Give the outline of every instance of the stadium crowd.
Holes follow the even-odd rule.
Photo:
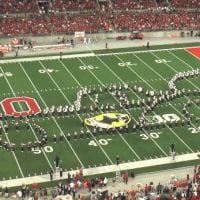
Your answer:
[[[157,9],[161,4],[165,5],[169,5],[169,1],[157,0],[142,0],[138,1],[132,0],[113,0],[111,4],[105,4],[98,6],[94,0],[73,1],[55,0],[47,0],[43,1],[37,0],[22,0],[18,1],[14,0],[7,0],[9,1],[0,0],[0,13],[3,13],[0,17],[0,36],[34,35],[48,35],[53,33],[58,34],[72,34],[76,31],[84,31],[88,33],[92,33],[114,31],[120,32],[121,31],[149,31],[170,30],[199,29],[200,27],[200,17],[198,9],[183,9],[189,7],[192,8],[198,8],[200,3],[198,0],[174,0],[170,1],[170,5],[179,8],[181,7],[181,10],[161,10]],[[16,17],[13,13],[21,13]],[[106,8],[105,5],[109,5]]]
[[[124,0],[125,1],[119,0],[113,0],[113,6],[114,8],[119,10],[124,9],[133,10],[137,10],[152,8],[156,8],[156,1],[152,0]]]
[[[155,12],[147,12],[135,13],[128,11],[121,12],[117,13],[113,13],[97,11],[98,12],[93,13],[71,14],[59,14],[57,15],[53,14],[47,17],[42,15],[32,15],[28,17],[18,17],[18,18],[10,16],[4,18],[0,18],[0,36],[11,36],[28,34],[29,35],[46,35],[54,33],[57,34],[72,34],[76,31],[84,31],[88,33],[106,32],[114,30],[119,31],[132,31],[136,30],[145,31],[173,30],[196,29],[200,29],[200,16],[198,11],[190,12],[185,11],[168,13],[164,12],[159,13]]]
[[[16,193],[19,195],[13,195],[6,186],[5,188],[0,187],[0,197],[5,196],[9,197],[13,196],[17,196],[22,197],[19,199],[30,199],[34,200],[43,199],[50,199],[55,200],[58,196],[60,200],[65,196],[65,197],[69,195],[74,199],[87,199],[128,200],[143,200],[147,199],[156,200],[200,200],[200,166],[195,164],[193,174],[185,174],[185,179],[179,179],[174,175],[169,177],[169,180],[165,181],[160,180],[160,182],[155,184],[153,180],[146,184],[137,183],[134,188],[128,183],[134,181],[135,177],[133,172],[129,174],[126,170],[121,173],[121,178],[116,183],[116,178],[110,179],[103,176],[96,178],[88,179],[90,178],[84,178],[84,170],[78,171],[74,174],[67,173],[67,179],[63,182],[58,182],[56,186],[50,190],[46,188],[40,188],[39,184],[35,184],[35,183],[30,186],[22,185],[21,189]],[[124,186],[125,185],[130,187],[118,187],[119,182],[124,182]],[[109,188],[112,188],[112,191],[109,191]]]
[[[36,12],[40,13],[45,12],[58,12],[71,11],[90,10],[99,9],[101,6],[102,1],[88,0],[33,0],[11,0],[3,1],[5,0],[0,0],[0,13],[6,14],[15,13],[32,13]],[[106,5],[108,8],[113,9],[120,10],[124,9],[129,10],[140,10],[152,8],[156,9],[160,5],[170,6],[174,8],[197,8],[200,6],[200,2],[197,0],[169,0],[171,1],[165,0],[112,0],[110,1],[105,1],[104,6]]]
[[[200,6],[200,1],[198,0],[172,0],[171,3],[172,7],[179,8],[199,8]]]

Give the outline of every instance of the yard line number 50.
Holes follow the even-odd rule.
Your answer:
[[[46,153],[52,153],[53,151],[53,147],[51,146],[46,146],[43,148]],[[41,154],[42,152],[42,150],[38,148],[34,149],[33,147],[32,152],[35,154]]]

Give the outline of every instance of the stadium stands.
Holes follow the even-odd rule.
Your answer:
[[[126,200],[130,199],[139,200],[147,199],[156,200],[200,200],[200,166],[195,164],[193,174],[185,174],[185,178],[180,179],[175,175],[171,175],[167,181],[162,180],[158,183],[154,183],[154,179],[147,184],[135,183],[135,177],[130,174],[129,178],[131,179],[126,181],[124,178],[127,172],[121,172],[122,179],[115,182],[115,178],[109,180],[103,176],[98,178],[86,179],[83,176],[82,171],[72,175],[68,173],[68,177],[65,183],[58,182],[54,187],[50,189],[44,188],[40,188],[38,184],[33,183],[30,187],[23,184],[21,189],[18,193],[18,195],[22,195],[22,199],[28,199],[32,198],[36,199],[36,197],[40,199],[56,199],[59,195],[59,199],[67,195],[70,195],[79,199],[117,199]],[[0,187],[0,198],[6,195],[10,198],[12,195],[7,187],[4,188]],[[120,182],[124,182],[124,189],[122,183]],[[136,185],[133,188],[133,182]]]
[[[171,6],[175,8],[197,8],[200,6],[200,2],[197,0],[170,0],[172,1],[164,0],[123,0],[101,1],[98,2],[94,0],[68,0],[70,1],[64,0],[11,0],[3,1],[5,0],[0,0],[0,14],[25,13],[47,13],[51,12],[55,13],[69,11],[97,10],[100,7],[104,9],[106,7],[110,9],[119,10],[141,10],[153,8],[155,9],[159,7],[167,6]]]
[[[5,13],[9,14],[10,13],[20,13],[33,12],[37,11],[37,7],[36,0],[18,0],[20,1],[12,0],[0,0],[0,13]]]
[[[0,18],[1,24],[0,31],[0,35],[9,36],[13,36],[23,34],[30,34],[37,35],[51,33],[51,26],[48,24],[46,19],[42,17],[35,16],[32,18],[21,18],[9,17],[1,19]]]
[[[173,13],[157,12],[153,13],[148,12],[144,12],[134,13],[130,11],[126,11],[113,14],[114,13],[106,13],[102,11],[96,11],[95,13],[89,12],[90,13],[70,14],[61,14],[55,15],[53,14],[48,17],[44,16],[36,15],[32,15],[26,18],[22,17],[18,17],[18,18],[10,16],[11,17],[0,18],[1,27],[0,28],[0,36],[11,36],[28,34],[29,35],[47,35],[52,33],[61,34],[72,34],[76,31],[84,31],[88,33],[95,33],[101,31],[106,32],[113,29],[119,32],[124,31],[130,31],[135,30],[148,31],[171,30],[182,30],[185,28],[192,29],[196,29],[200,28],[199,12],[187,12],[185,11]]]
[[[156,2],[153,0],[138,0],[140,1],[136,0],[113,0],[113,5],[114,9],[120,10],[124,9],[129,10],[136,10],[140,9],[139,10],[151,8],[155,8],[156,6]]]
[[[17,1],[15,0],[11,0],[3,1],[5,0],[0,0],[0,13],[8,13],[6,14],[15,13],[29,13],[38,12],[38,10],[41,14],[43,12],[47,13],[49,10],[53,12],[73,11],[82,10],[86,10],[98,8],[95,0],[81,0],[83,1],[75,0],[69,0],[71,1],[63,0],[21,0]]]
[[[54,0],[49,3],[49,11],[52,12],[57,12],[72,11],[89,10],[93,9],[93,10],[97,8],[97,6],[96,1],[92,0],[85,0],[81,1],[77,0],[72,0],[68,1],[64,0]]]
[[[118,32],[125,31],[131,31],[135,30],[140,31],[181,30],[186,29],[198,29],[200,26],[199,11],[192,8],[198,8],[200,3],[198,0],[174,0],[170,1],[156,0],[117,0],[107,1],[104,3],[98,3],[94,0],[73,0],[68,1],[64,0],[18,0],[20,1],[13,0],[3,1],[5,0],[0,0],[0,13],[6,14],[0,16],[0,21],[1,25],[0,30],[0,36],[34,35],[47,35],[52,33],[61,34],[72,34],[76,31],[84,31],[88,33],[95,33],[101,31],[105,32],[114,30]],[[154,9],[162,6],[170,6],[170,5],[176,8],[191,8],[188,12],[188,10],[172,11],[168,12]],[[10,15],[12,13],[23,13],[21,16],[17,17]],[[141,10],[136,13],[135,10]]]
[[[198,28],[200,25],[198,18],[199,14],[198,12],[178,12],[174,13],[156,12],[155,13],[149,12],[134,13],[130,12],[121,12],[116,18],[115,16],[114,23],[115,28],[119,31],[129,31],[136,30],[149,31],[170,30],[181,30],[184,28],[190,28],[188,29]]]
[[[191,8],[189,9],[194,8],[192,9],[196,8],[199,8],[200,6],[200,2],[197,0],[169,0],[171,1],[167,0],[156,0],[157,6],[160,7],[168,7],[166,6],[172,7],[176,9],[186,9]]]
[[[172,0],[171,3],[172,7],[179,8],[199,8],[200,6],[200,1],[198,0]]]

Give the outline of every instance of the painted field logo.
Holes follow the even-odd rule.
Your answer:
[[[109,128],[115,128],[124,126],[128,124],[131,120],[131,119],[127,114],[115,113],[105,113],[98,115],[94,117],[88,118],[87,117],[84,121],[86,125],[95,127],[99,127],[108,129]]]
[[[35,115],[41,112],[41,110],[37,102],[34,98],[26,97],[10,97],[12,98],[7,98],[1,101],[1,105],[4,111],[5,115],[10,116],[18,117],[23,116],[31,115]],[[16,110],[14,104],[16,104],[17,103],[24,103],[26,105],[27,109],[25,111],[24,108],[19,111]]]

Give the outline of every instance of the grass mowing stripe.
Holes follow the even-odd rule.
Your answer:
[[[189,79],[185,78],[183,79],[185,80],[195,87],[195,88],[199,89],[199,87],[198,87],[192,83]],[[164,63],[166,65],[173,71],[177,73],[178,71],[177,70],[173,69],[174,68],[169,65],[170,64]],[[155,54],[151,52],[152,55],[154,55],[154,57],[155,57],[159,59],[161,58]],[[190,66],[190,68],[191,68],[191,67]],[[193,68],[192,67],[192,69],[193,69]]]
[[[81,161],[71,145],[67,139],[63,131],[57,122],[54,116],[51,115],[51,116],[53,120],[57,126],[59,130],[60,130],[64,137],[71,149],[74,154],[81,165],[83,167],[84,167],[83,163]],[[44,100],[35,86],[29,76],[26,72],[22,64],[20,63],[19,62],[20,66],[28,79],[38,95],[45,106],[47,107],[47,106]]]
[[[141,160],[140,156],[136,153],[136,152],[129,144],[125,139],[124,137],[119,134],[119,131],[118,133],[121,138],[132,152],[134,153],[139,160]],[[101,82],[98,77],[88,68],[89,71],[98,82],[104,87],[105,86],[103,82],[102,84],[102,80]],[[112,94],[109,90],[109,93],[116,101],[117,102],[119,103],[118,99],[113,95]],[[86,66],[84,62],[79,58],[78,58],[81,63],[85,66]],[[127,110],[125,111],[128,113],[129,113]],[[125,110],[124,108],[123,110]]]
[[[56,86],[57,87],[59,91],[65,99],[70,105],[72,105],[68,98],[67,97],[62,91],[61,89],[52,77],[45,67],[41,61],[38,61],[41,65],[43,68],[44,69],[46,70],[49,77]],[[112,160],[110,158],[102,147],[96,139],[90,131],[90,133],[91,135],[102,151],[110,162],[112,164],[113,164]],[[82,120],[79,114],[76,112],[76,114],[80,120],[81,122]]]
[[[146,66],[152,71],[156,74],[162,78],[160,79],[164,79],[162,80],[168,83],[166,79],[160,74],[156,71],[148,64],[141,59],[135,54],[133,53],[134,56],[138,58],[136,59],[139,59],[144,65],[145,63],[145,67]],[[180,114],[180,110],[179,112],[170,102],[168,102],[169,106],[170,104],[172,108],[173,106],[174,110],[176,110],[181,116],[182,114],[183,118],[185,118],[181,112]],[[153,88],[150,84],[146,83],[147,84],[153,89]],[[187,99],[188,101],[188,97],[184,97]],[[146,82],[145,79],[144,81]],[[131,70],[132,72],[132,69]]]
[[[190,68],[191,70],[194,69],[193,67],[180,58],[178,57],[174,54],[169,51],[167,51],[168,53],[177,59],[181,62],[185,64],[184,65]],[[199,89],[199,87],[197,86],[188,79],[186,78],[183,79],[185,80],[195,87],[198,91]],[[199,108],[200,110],[200,108],[197,104],[192,101],[192,104],[196,106],[198,110]],[[173,69],[169,64],[166,65],[170,67],[169,68],[176,72],[178,72],[178,71]],[[189,100],[189,99],[187,96],[186,98]],[[155,53],[154,56],[156,56]]]
[[[169,51],[168,51],[170,54],[179,60],[192,69],[194,68],[182,59],[177,56],[173,53]],[[198,107],[199,109],[199,106],[193,101],[192,100],[192,104]],[[198,59],[199,59],[199,58],[198,57]],[[198,87],[198,89],[199,89],[199,88]]]
[[[22,177],[24,177],[24,175],[21,168],[17,158],[14,152],[12,152],[13,155],[15,159],[20,172]],[[5,75],[3,69],[2,71],[2,67],[0,67],[0,69],[2,73],[4,76],[4,77],[10,88],[14,95],[14,91],[12,89],[12,87],[11,87],[9,82],[6,76]],[[7,140],[9,143],[10,144],[11,144],[9,139],[5,131],[4,126],[2,126],[3,130]]]
[[[17,158],[14,151],[12,151],[13,156],[17,164],[19,170],[22,177],[24,178],[24,175],[21,168]],[[3,131],[7,140],[10,146],[10,144],[11,144],[9,139],[5,131],[4,126],[2,126]]]
[[[95,57],[108,69],[109,69],[110,72],[116,77],[124,84],[124,81],[111,69],[109,67],[102,59],[97,56]],[[161,145],[158,145],[156,141],[151,137],[149,137],[153,142],[160,150],[165,156],[168,156],[166,152],[159,146]],[[90,74],[91,72],[101,84],[104,85],[93,72],[92,73],[90,69],[89,68]],[[124,111],[130,115],[130,112],[126,110],[124,110]],[[140,99],[141,99],[136,93],[135,95]],[[143,131],[148,135],[149,135],[147,131]],[[134,117],[131,115],[132,119],[134,119],[136,121]],[[131,90],[134,95],[134,92],[132,90],[131,88]]]
[[[89,69],[88,69],[90,72],[96,79],[99,83],[101,83],[102,86],[104,86],[104,85],[100,79]],[[134,121],[136,121],[136,120],[128,110],[124,109],[122,110],[129,114]],[[167,155],[163,149],[158,145],[157,147],[160,149],[163,154],[167,156]],[[111,96],[113,96],[113,97],[119,104],[119,100],[115,97],[113,95],[111,92],[109,92]],[[112,73],[112,75],[113,73],[115,78],[117,75],[116,76],[110,68],[108,68]],[[156,143],[153,138],[150,137],[150,138],[154,143],[155,144]],[[106,66],[107,66],[104,62],[100,60],[100,62],[104,64]],[[124,83],[124,81],[120,81],[123,83]],[[136,96],[138,97],[137,94]],[[120,78],[119,80],[121,80]]]
[[[120,135],[118,131],[118,134],[124,142],[128,147],[136,156],[140,161],[141,159],[137,154],[128,143],[121,134]],[[81,88],[82,86],[80,83],[69,70],[64,63],[59,60],[59,61],[64,67],[67,71],[74,79],[78,84]],[[88,94],[87,95],[93,103],[97,105],[99,110],[102,111],[100,108]],[[82,60],[79,61],[82,63],[85,67],[85,65],[82,61]]]
[[[195,87],[195,88],[199,90],[199,87],[192,83],[189,79],[185,78],[183,79],[185,80]],[[172,68],[169,64],[165,63],[164,64],[166,65],[172,70],[177,73],[178,71]],[[156,55],[157,54],[152,53],[155,57],[160,59],[161,58]],[[194,69],[189,65],[187,63],[187,67],[188,65],[190,69]],[[200,107],[199,106],[195,104],[195,105],[199,110]],[[187,97],[184,98],[188,98],[186,99],[191,100]],[[180,59],[179,58],[179,60],[180,60]],[[194,103],[193,102],[193,104],[194,104]]]
[[[185,61],[176,55],[172,52],[170,51],[166,51],[169,53],[173,56],[175,57],[186,65],[190,67],[192,69],[191,65],[190,65]],[[199,59],[198,58],[198,60],[199,60]]]
[[[15,97],[16,97],[16,95],[13,89],[6,76],[4,76],[6,80],[6,81],[8,84],[10,88],[10,89]],[[42,149],[44,148],[41,148],[44,156],[46,159],[50,167],[52,168],[52,166],[44,150]],[[30,127],[32,131],[32,132],[34,135],[36,140],[39,141],[39,140],[34,131],[31,125],[30,126]],[[19,104],[21,110],[23,110],[21,106],[21,104]],[[2,74],[3,73],[4,75],[4,72],[1,67]]]
[[[138,59],[146,66],[150,69],[156,74],[161,77],[165,82],[166,80],[166,79],[152,68],[151,67],[150,65],[149,65],[137,56],[137,55],[133,53],[134,56]],[[180,137],[167,125],[166,125],[170,131],[171,132],[186,146],[192,153],[193,151]],[[175,107],[170,104],[176,111],[182,115],[180,116],[183,116],[182,113],[179,112]]]
[[[193,67],[180,58],[173,53],[169,51],[167,52],[169,53],[176,58],[186,65],[187,65],[192,71]],[[187,79],[188,81],[192,83],[192,85],[198,89],[199,89],[199,87],[195,85],[190,81]],[[199,106],[198,105],[198,107],[199,107]]]
[[[156,71],[149,65],[143,61],[141,60],[143,59],[140,59],[137,55],[133,53],[135,57],[136,57],[148,67],[148,68],[160,77],[167,83],[169,82],[160,74]],[[172,105],[169,101],[169,105],[171,105],[176,111],[177,109]],[[183,118],[185,118],[186,119],[183,114],[178,111],[179,114],[183,116]],[[189,98],[185,96],[186,99],[189,100]],[[195,104],[198,108],[199,108],[199,106]],[[168,51],[170,54],[172,53]],[[197,89],[199,89],[198,86]],[[195,127],[194,124],[193,126]],[[194,102],[193,103],[194,105]]]
[[[29,110],[29,109],[25,102],[19,101],[17,102],[13,102],[13,104],[12,104],[14,108],[17,112],[21,112],[24,111]]]
[[[111,51],[115,51],[115,49],[111,49],[110,48],[111,52],[108,51],[105,53],[101,53],[97,53],[99,51],[102,52],[101,51],[105,52],[105,50],[97,50],[94,51],[87,46],[87,47],[90,52],[94,52],[95,54],[95,52],[98,54],[96,54],[97,56],[112,55],[126,54],[133,53],[133,50],[134,52],[134,53],[138,53],[153,52],[165,51],[170,50],[180,50],[188,48],[192,48],[188,46],[180,47],[166,48],[167,45],[164,45],[164,48],[160,49],[162,48],[159,48],[159,44],[158,46],[156,45],[151,47],[151,48],[155,48],[156,49],[144,50],[139,50],[134,51],[132,48],[121,48],[119,49],[127,50],[127,49],[131,51],[125,51],[119,52],[121,51],[117,52],[113,52]],[[192,55],[194,56],[195,55],[191,54]]]

